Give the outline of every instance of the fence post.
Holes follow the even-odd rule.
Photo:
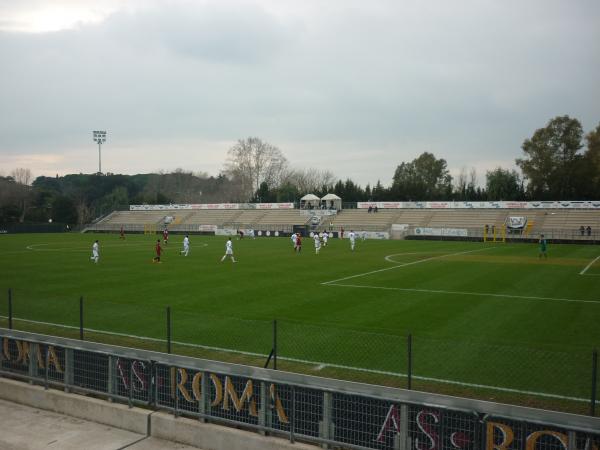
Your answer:
[[[8,290],[8,325],[9,329],[13,329],[12,312],[12,290],[10,287]]]
[[[277,371],[277,320],[273,320],[273,369]]]
[[[128,401],[128,407],[131,408],[133,407],[133,364],[134,360],[130,360],[129,363],[129,380]]]
[[[290,442],[293,444],[295,441],[295,410],[296,406],[295,391],[295,387],[296,386],[292,385],[291,392],[291,410],[290,431]]]
[[[407,371],[407,389],[411,390],[412,388],[412,334],[409,333],[407,337],[407,357],[408,359],[407,364],[408,362]]]
[[[169,305],[167,308],[166,314],[167,318],[166,317],[167,323],[167,353],[171,354],[171,309]]]
[[[80,340],[84,340],[83,321],[83,296],[80,296],[79,303],[79,336]]]
[[[591,392],[590,415],[595,417],[595,407],[597,391],[597,384],[598,362],[598,352],[595,348],[592,355],[592,387]]]
[[[49,354],[50,344],[48,344],[47,346],[46,344],[45,359],[45,367],[44,386],[45,390],[48,390],[49,386]]]

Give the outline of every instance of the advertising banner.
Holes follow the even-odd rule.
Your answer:
[[[291,203],[222,203],[200,204],[179,204],[157,205],[130,205],[129,207],[130,211],[150,211],[173,210],[222,210],[245,209],[294,209],[294,203],[290,202]]]
[[[498,201],[494,202],[357,202],[357,209],[366,209],[376,207],[379,209],[596,209],[600,210],[600,201],[563,201],[565,202],[553,201],[527,202],[522,201]]]
[[[416,226],[415,231],[415,235],[428,236],[445,236],[468,237],[468,229],[443,228],[417,227]]]
[[[526,226],[527,222],[527,218],[522,216],[512,216],[508,217],[506,222],[506,226],[511,229],[522,229]]]

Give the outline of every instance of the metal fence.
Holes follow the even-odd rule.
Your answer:
[[[119,313],[118,305],[111,305],[111,330],[101,329],[108,305],[97,306],[80,298],[69,307],[62,307],[63,323],[47,323],[33,302],[23,299],[14,302],[10,290],[8,302],[0,302],[0,316],[5,317],[8,328],[56,333],[83,339],[93,333],[93,340],[137,346],[149,349],[194,355],[261,366],[286,362],[286,370],[317,374],[326,373],[347,379],[367,379],[371,382],[442,393],[469,392],[469,396],[502,398],[506,402],[529,404],[534,400],[548,408],[578,412],[593,411],[596,406],[598,375],[597,351],[593,347],[556,349],[487,343],[473,340],[437,339],[411,334],[401,335],[344,328],[336,325],[316,325],[286,320],[251,320],[209,315],[187,309],[182,311],[145,306],[143,315],[131,318]],[[576,405],[567,408],[564,401]]]
[[[378,386],[328,379],[264,369],[41,335],[0,328],[2,347],[0,354],[0,375],[76,392],[91,393],[132,405],[136,404],[216,423],[285,436],[290,439],[355,449],[477,450],[596,450],[600,444],[600,419]]]

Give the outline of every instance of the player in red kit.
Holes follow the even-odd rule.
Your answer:
[[[124,229],[123,225],[121,225],[120,232],[120,239],[125,239],[125,236]]]
[[[153,259],[153,262],[158,262],[158,263],[162,262],[160,260],[162,249],[161,245],[160,244],[160,239],[158,239],[155,247],[155,251],[156,255]]]
[[[169,233],[167,228],[165,228],[163,232],[163,240],[165,245],[169,244],[168,243],[168,237]]]

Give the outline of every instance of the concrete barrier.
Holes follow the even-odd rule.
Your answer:
[[[263,436],[259,434],[218,425],[203,423],[197,420],[180,417],[176,418],[172,415],[162,412],[156,412],[151,415],[151,433],[153,437],[195,446],[207,450],[226,450],[240,448],[247,450],[314,450],[318,447],[300,443],[292,443],[286,439]]]
[[[0,398],[32,407],[55,412],[111,426],[144,435],[148,434],[148,417],[152,411],[134,407],[130,408],[126,405],[119,404],[75,394],[70,394],[60,391],[51,389],[47,390],[40,386],[31,385],[23,382],[0,378]]]
[[[316,450],[315,446],[299,443],[292,443],[285,439],[263,436],[257,433],[218,425],[203,423],[198,420],[181,417],[176,418],[172,415],[164,412],[147,410],[120,404],[76,394],[67,393],[52,389],[46,390],[42,387],[15,380],[0,378],[0,398],[8,401],[79,418],[144,435],[197,447],[207,450],[228,450],[234,448],[243,448],[249,450]]]

